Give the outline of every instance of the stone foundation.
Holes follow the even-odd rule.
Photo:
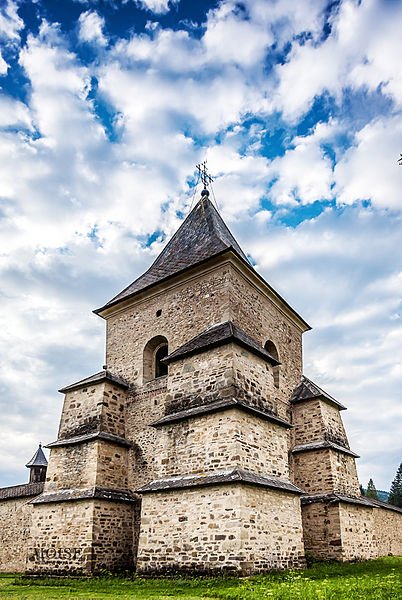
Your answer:
[[[238,484],[145,494],[143,499],[138,561],[138,572],[143,574],[154,573],[177,573],[181,572],[202,573],[224,572],[238,574],[246,574],[278,568],[299,567],[304,564],[304,554],[299,496],[290,493]]]

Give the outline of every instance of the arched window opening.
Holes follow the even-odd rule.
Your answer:
[[[168,344],[164,344],[159,346],[155,353],[155,378],[157,378],[168,374],[168,366],[164,363],[160,361],[164,358],[168,355]]]
[[[143,356],[143,381],[146,382],[168,374],[168,366],[161,361],[168,355],[168,340],[163,336],[155,336],[145,345]]]
[[[279,361],[279,355],[276,347],[274,343],[270,340],[269,340],[265,343],[264,347],[267,352],[274,358]],[[280,365],[275,365],[277,366],[273,366],[273,372],[274,386],[279,389],[280,379]]]

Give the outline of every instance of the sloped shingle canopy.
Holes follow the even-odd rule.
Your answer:
[[[217,211],[209,199],[207,195],[203,195],[197,204],[148,270],[121,292],[102,307],[93,312],[98,313],[104,309],[117,303],[148,287],[179,273],[227,250],[231,249],[244,260],[249,261]]]
[[[281,364],[252,338],[240,328],[230,321],[227,322],[221,323],[209,328],[186,343],[173,352],[162,361],[166,363],[170,363],[188,356],[203,352],[215,347],[234,342],[262,358],[273,365]]]

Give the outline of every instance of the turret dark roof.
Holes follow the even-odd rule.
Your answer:
[[[249,261],[219,214],[205,193],[177,231],[147,271],[101,308],[93,312],[97,313],[157,283],[230,249],[247,262]]]
[[[48,462],[43,452],[41,444],[40,443],[38,449],[36,452],[29,462],[25,466],[29,468],[36,467],[47,467],[48,463]]]
[[[309,379],[303,375],[301,382],[295,389],[292,396],[290,401],[293,403],[314,399],[318,399],[320,398],[329,402],[336,406],[340,410],[346,410],[346,407],[341,404],[316,384]]]
[[[198,353],[203,352],[215,347],[234,342],[262,358],[273,365],[278,365],[280,362],[273,357],[257,342],[239,327],[230,321],[215,325],[207,329],[177,349],[166,357],[163,362],[169,363]]]
[[[124,389],[128,389],[129,385],[124,379],[106,370],[103,370],[93,375],[74,383],[64,387],[59,390],[60,393],[65,393],[77,389],[101,382],[106,380],[116,384]]]

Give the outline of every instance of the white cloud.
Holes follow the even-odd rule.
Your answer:
[[[181,0],[134,0],[136,4],[143,8],[148,10],[157,14],[162,14],[167,13],[172,5],[176,4]]]
[[[18,3],[12,0],[5,0],[0,7],[0,39],[9,43],[18,43],[20,39],[20,32],[24,27],[24,22],[18,14]]]
[[[380,0],[366,0],[359,2],[352,0],[344,0],[340,5],[338,14],[333,17],[331,34],[320,44],[315,40],[295,42],[285,64],[277,66],[278,85],[273,102],[274,107],[283,111],[284,116],[291,121],[295,121],[310,108],[315,97],[328,92],[340,101],[345,88],[377,90],[381,86],[382,92],[390,96],[400,106],[402,99],[402,74],[399,67],[398,48],[402,18],[402,5],[396,4],[388,5]]]
[[[8,71],[9,66],[7,62],[4,59],[1,52],[0,53],[0,75],[6,75]]]
[[[402,172],[402,167],[398,166],[397,161],[401,152],[402,126],[400,115],[392,117],[376,119],[372,121],[356,134],[354,143],[336,165],[335,172],[338,201],[342,203],[350,204],[358,200],[370,199],[377,207],[402,210],[401,184]]]
[[[78,21],[79,27],[79,38],[81,42],[94,43],[103,46],[107,46],[107,40],[103,32],[106,20],[95,11],[89,11],[91,10],[81,13]]]
[[[6,128],[12,126],[18,126],[22,128],[32,129],[32,122],[28,107],[21,102],[5,96],[0,96],[0,128]]]
[[[270,171],[275,180],[269,193],[269,197],[278,205],[289,205],[298,203],[307,204],[317,201],[326,200],[333,198],[333,192],[331,188],[333,181],[332,165],[330,159],[325,154],[321,144],[334,135],[335,126],[319,124],[311,135],[303,137],[296,137],[293,141],[293,148],[286,151],[285,155],[274,159],[270,166]]]

